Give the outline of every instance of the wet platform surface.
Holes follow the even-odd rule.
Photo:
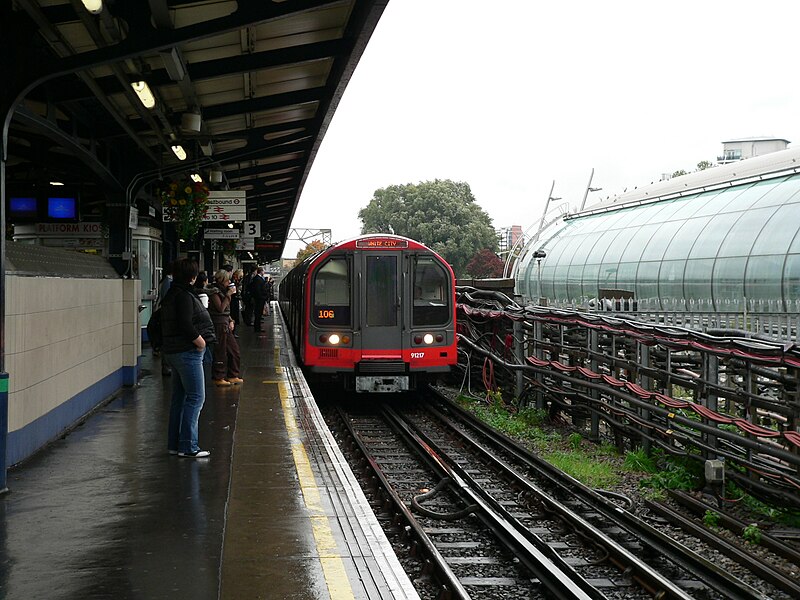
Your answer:
[[[247,327],[240,331],[244,385],[227,388],[209,386],[199,425],[199,446],[212,452],[210,459],[194,460],[167,455],[166,436],[171,381],[160,375],[160,362],[146,349],[139,387],[126,390],[59,441],[8,473],[9,493],[0,497],[0,599],[142,598],[149,599],[284,598],[288,599],[415,598],[415,592],[397,563],[345,464],[337,457],[329,434],[321,431],[320,417],[284,344],[280,319],[273,314],[260,337]]]

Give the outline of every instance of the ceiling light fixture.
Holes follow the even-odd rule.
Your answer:
[[[63,182],[59,181],[51,181],[48,183],[52,186],[64,186],[65,184]]]
[[[222,172],[217,170],[213,170],[209,171],[209,180],[213,183],[221,183],[222,181]]]
[[[187,156],[186,152],[181,145],[174,145],[170,147],[176,156],[180,161],[186,160]]]
[[[190,176],[192,180],[193,181],[197,183],[201,183],[203,180],[200,174],[198,173],[194,173],[190,175]]]
[[[234,228],[234,224],[229,222],[228,225],[227,223],[228,228],[232,229]]]
[[[82,2],[87,11],[93,14],[98,14],[102,12],[103,8],[103,4],[102,0],[82,0]]]
[[[155,107],[156,101],[154,96],[149,86],[146,81],[142,80],[130,83],[132,88],[142,103],[146,108],[151,109]]]

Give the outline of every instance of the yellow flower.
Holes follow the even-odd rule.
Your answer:
[[[174,191],[175,190],[177,190],[177,183],[174,183],[174,182],[170,184],[170,189]]]
[[[191,187],[188,186],[184,188],[184,192],[187,194],[190,194],[192,191]]]
[[[173,197],[170,201],[171,205],[177,205],[177,202]]]
[[[184,205],[186,204],[186,200],[184,199],[180,199],[179,202],[180,205]]]

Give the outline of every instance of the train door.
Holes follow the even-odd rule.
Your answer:
[[[400,294],[401,290],[401,255],[396,253],[372,252],[363,252],[361,270],[363,277],[363,283],[360,287],[360,304],[363,308],[359,317],[360,321],[362,357],[366,359],[402,359],[402,326]]]

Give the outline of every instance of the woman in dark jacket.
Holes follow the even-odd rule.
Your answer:
[[[206,458],[211,453],[198,447],[198,420],[205,398],[205,384],[202,360],[207,344],[215,341],[214,327],[209,314],[196,295],[193,286],[198,274],[198,264],[188,259],[181,259],[173,264],[173,282],[162,302],[162,325],[163,337],[162,354],[173,369],[173,384],[168,433],[168,453],[190,458]]]
[[[231,304],[235,295],[236,287],[230,287],[229,273],[222,268],[214,275],[216,286],[209,294],[209,312],[215,327],[217,342],[212,369],[212,377],[215,385],[224,387],[243,383],[240,374],[240,351],[238,343],[233,334],[234,326],[231,315]]]

